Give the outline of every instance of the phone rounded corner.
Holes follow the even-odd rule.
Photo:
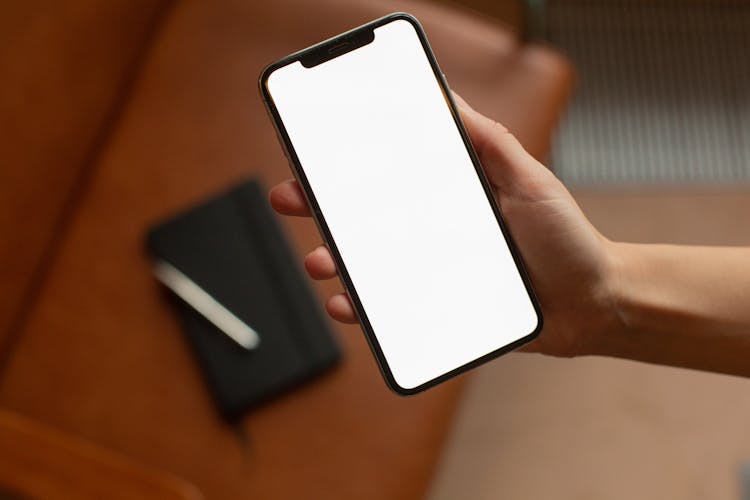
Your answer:
[[[424,387],[420,386],[409,388],[401,386],[393,377],[389,376],[385,376],[385,380],[386,384],[392,392],[399,396],[404,398],[416,395],[424,391]]]
[[[535,328],[531,334],[532,338],[537,338],[543,329],[545,323],[545,319],[541,304],[534,290],[529,277],[526,271],[525,265],[522,265],[518,270],[525,276],[528,281],[528,285],[531,291],[530,292],[534,310],[537,318],[537,323]]]
[[[424,31],[424,30],[419,20],[413,15],[409,13],[403,11],[399,11],[388,15],[382,19],[386,22],[392,22],[398,20],[403,20],[408,22],[419,31]]]
[[[540,334],[543,329],[545,321],[544,316],[541,310],[540,309],[537,313],[537,317],[538,319],[536,329],[532,333],[534,336],[535,339]]]
[[[533,330],[527,335],[523,339],[523,344],[526,344],[532,342],[538,338],[541,334],[543,330],[544,324],[544,316],[542,312],[540,307],[535,304],[535,309],[537,321],[535,326]]]
[[[366,335],[367,340],[376,359],[379,370],[386,385],[393,393],[401,397],[407,397],[415,395],[424,391],[430,383],[411,387],[403,387],[396,379],[379,347],[375,348],[374,338],[371,339],[369,335]]]
[[[273,75],[276,71],[293,63],[299,59],[299,54],[294,54],[270,63],[266,66],[263,69],[260,73],[258,79],[258,84],[261,95],[266,102],[270,102],[272,100],[269,87],[269,83]]]
[[[264,101],[268,101],[270,98],[270,92],[268,88],[268,83],[271,76],[278,68],[282,66],[280,61],[276,61],[271,63],[264,67],[260,74],[258,78],[258,87],[262,97],[263,97]]]

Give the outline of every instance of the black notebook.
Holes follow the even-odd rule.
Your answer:
[[[254,349],[243,348],[184,300],[175,300],[187,337],[193,346],[222,414],[230,419],[239,416],[246,408],[310,379],[336,363],[340,353],[327,321],[271,211],[264,191],[257,182],[249,181],[153,228],[148,235],[148,248],[155,261],[161,260],[172,266],[254,331],[260,340]]]

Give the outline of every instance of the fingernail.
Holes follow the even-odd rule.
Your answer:
[[[453,99],[456,105],[460,108],[466,108],[466,104],[464,100],[456,93],[452,92]]]
[[[473,108],[458,94],[454,91],[452,91],[452,94],[455,102],[457,106],[463,109],[472,110],[473,112]]]

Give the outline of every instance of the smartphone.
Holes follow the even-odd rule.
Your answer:
[[[414,394],[534,339],[542,328],[542,313],[516,250],[424,32],[415,17],[397,12],[279,60],[266,68],[260,78],[261,93],[295,175],[304,192],[387,384],[399,394]]]

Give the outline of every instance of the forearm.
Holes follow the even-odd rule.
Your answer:
[[[750,376],[750,248],[704,247],[626,244],[613,244],[612,305],[616,315],[615,328],[603,333],[591,348],[592,353],[745,376]]]

